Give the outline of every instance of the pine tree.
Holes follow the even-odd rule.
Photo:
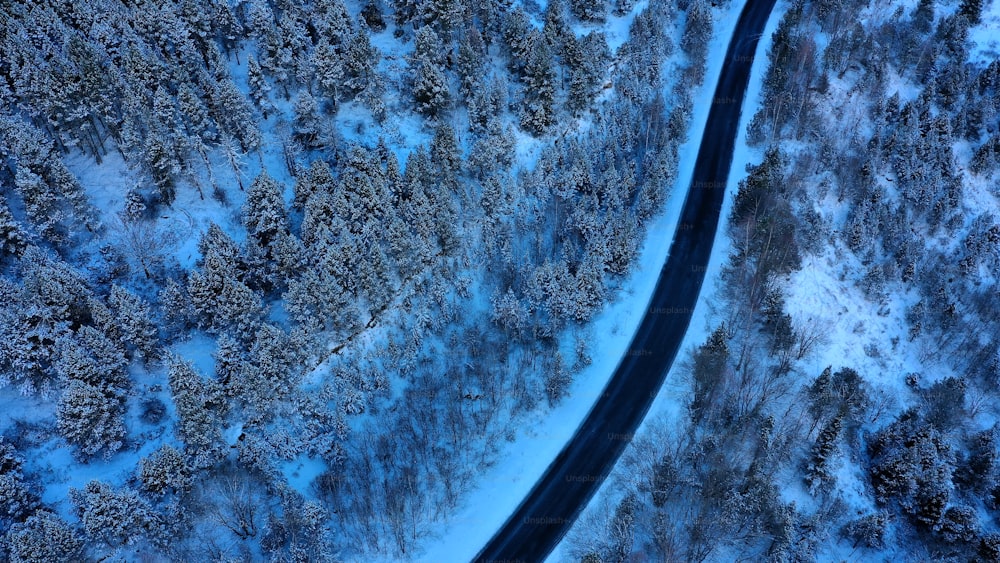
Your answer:
[[[84,459],[103,451],[105,457],[109,457],[120,449],[126,436],[126,432],[123,421],[123,398],[109,386],[97,387],[79,380],[72,380],[60,399],[57,411],[57,420],[59,431],[68,442],[76,447]]]
[[[168,279],[158,294],[159,310],[165,332],[169,341],[169,336],[186,332],[194,321],[195,315],[190,298],[185,288],[172,279]]]
[[[437,181],[448,189],[454,191],[458,191],[458,177],[461,172],[463,162],[454,127],[449,123],[441,123],[436,129],[431,143],[430,152],[431,163],[435,169]]]
[[[238,50],[240,40],[244,37],[245,31],[239,20],[236,16],[228,2],[217,2],[213,4],[211,28],[216,31],[220,43],[227,54]]]
[[[914,28],[918,33],[925,34],[930,32],[933,25],[935,14],[934,0],[919,0],[911,15]]]
[[[139,479],[144,489],[158,495],[169,492],[182,493],[187,491],[191,488],[193,481],[189,468],[182,454],[169,444],[165,444],[148,456],[140,460],[138,468]]]
[[[108,299],[108,304],[115,315],[115,324],[120,332],[123,346],[134,356],[145,361],[157,359],[158,331],[152,320],[152,311],[150,305],[141,298],[114,284]]]
[[[606,3],[602,0],[570,0],[570,10],[574,16],[585,22],[601,22],[605,20],[607,9]]]
[[[69,265],[45,253],[37,247],[29,247],[20,261],[21,273],[25,296],[30,303],[39,307],[47,318],[52,320],[76,322],[82,324],[88,317],[87,303],[93,295],[83,276]]]
[[[215,363],[215,374],[227,395],[233,396],[232,386],[237,380],[243,370],[249,369],[246,365],[248,358],[243,345],[239,341],[228,334],[223,333],[217,340],[217,348],[213,355]]]
[[[294,113],[293,130],[293,138],[307,149],[325,148],[329,143],[324,134],[324,129],[319,116],[319,109],[316,100],[307,90],[303,89],[297,95],[293,108]]]
[[[381,59],[381,52],[371,43],[369,31],[362,21],[348,42],[343,61],[344,77],[345,77],[344,86],[349,96],[356,96],[366,91],[375,92],[380,88],[381,80],[377,72],[377,67]]]
[[[440,68],[432,63],[422,62],[417,65],[415,72],[413,91],[414,100],[418,111],[430,117],[435,117],[447,108],[449,101],[449,92],[446,79]]]
[[[565,16],[566,5],[562,0],[552,0],[547,3],[543,16],[543,35],[549,48],[556,54],[563,55],[564,42],[573,35]]]
[[[267,249],[273,240],[280,235],[288,233],[286,210],[284,206],[283,189],[281,185],[264,171],[252,183],[247,193],[247,198],[243,210],[243,222],[248,234],[255,238],[261,246]]]
[[[460,81],[460,92],[467,104],[483,79],[485,68],[485,59],[486,47],[477,28],[471,28],[466,32],[459,45],[457,63],[457,71]]]
[[[147,137],[145,147],[145,158],[154,182],[158,191],[159,201],[168,206],[172,205],[176,195],[176,189],[177,177],[180,171],[174,152],[168,144],[168,140],[154,132]]]
[[[508,90],[506,81],[503,76],[498,76],[480,84],[473,93],[473,97],[468,103],[468,109],[471,131],[479,133],[488,131],[492,137],[502,133],[502,128],[500,124],[500,118],[508,109]]]
[[[297,370],[295,360],[296,356],[288,335],[278,328],[269,324],[262,324],[254,335],[249,352],[249,360],[242,365],[243,369],[236,371],[230,379],[229,389],[233,395],[241,398],[248,407],[261,416],[270,417],[270,405],[275,401],[287,396],[297,385]]]
[[[239,142],[244,153],[259,147],[261,140],[261,134],[255,123],[251,108],[237,87],[230,78],[226,78],[216,83],[213,89],[210,108],[215,120],[225,131]]]
[[[343,56],[338,47],[323,37],[313,51],[312,56],[312,64],[316,71],[316,75],[320,90],[330,101],[334,107],[347,92],[343,84],[346,79],[346,71]]]
[[[329,165],[324,159],[318,159],[313,161],[306,173],[298,177],[293,188],[293,193],[292,209],[303,210],[311,196],[318,192],[331,195],[334,190],[336,183]]]
[[[806,469],[806,480],[810,490],[815,495],[817,491],[829,488],[833,485],[834,476],[830,473],[829,458],[834,453],[841,428],[842,417],[838,415],[823,427],[811,451],[811,457]]]
[[[216,410],[224,403],[221,390],[215,382],[206,379],[199,374],[190,363],[175,357],[171,358],[168,373],[169,385],[178,417],[178,431],[184,442],[186,453],[193,458],[193,467],[206,467],[217,461],[221,453],[220,413]]]
[[[466,10],[462,0],[429,0],[419,3],[420,18],[425,25],[432,26],[445,37],[450,37],[453,31],[462,24]]]
[[[578,113],[587,109],[590,105],[600,86],[607,65],[611,59],[604,33],[591,32],[579,40],[569,38],[566,42],[567,57],[569,66],[570,83],[567,98],[567,108],[574,113]]]
[[[249,54],[248,59],[248,79],[249,95],[254,104],[262,113],[264,119],[268,120],[268,114],[274,111],[274,106],[270,100],[269,95],[271,87],[263,73],[261,67],[253,56]]]
[[[543,135],[555,121],[554,109],[555,93],[555,74],[552,64],[552,56],[544,41],[537,32],[532,32],[532,38],[533,48],[525,67],[523,79],[526,87],[525,98],[520,117],[521,126],[526,130],[536,136]]]
[[[980,25],[983,6],[982,0],[962,0],[957,13],[963,16],[968,20],[970,26]]]
[[[83,489],[70,488],[70,497],[86,533],[90,538],[115,546],[134,545],[141,537],[155,534],[160,524],[156,515],[149,505],[136,491],[125,488],[116,490],[106,483],[94,480],[89,482]]]
[[[66,380],[79,380],[97,387],[108,386],[116,390],[126,390],[129,386],[129,380],[125,369],[127,362],[121,345],[113,341],[99,330],[87,325],[79,328],[73,336],[67,335],[59,340],[56,345],[58,352],[54,366],[57,373]]]
[[[38,507],[38,500],[29,489],[19,474],[11,473],[0,473],[0,523],[6,527],[14,523],[23,522]]]
[[[689,4],[680,46],[688,55],[694,66],[699,67],[704,66],[707,54],[708,42],[711,34],[712,24],[712,16],[711,7],[703,0],[692,0]]]
[[[191,272],[188,278],[187,289],[194,311],[204,326],[213,330],[219,330],[232,327],[242,331],[250,328],[260,314],[261,306],[258,298],[250,288],[234,276],[231,267],[217,255],[213,254],[206,258],[201,270]]]
[[[58,516],[48,511],[39,510],[22,524],[16,524],[10,529],[5,542],[11,563],[74,563],[84,560],[84,544],[72,527]]]
[[[6,254],[11,254],[15,256],[21,256],[27,247],[29,239],[27,234],[16,220],[7,205],[5,200],[0,200],[0,257]]]
[[[512,72],[519,73],[527,62],[535,45],[532,41],[532,34],[533,28],[527,15],[520,6],[509,12],[504,16],[501,34],[508,56],[508,66]]]
[[[420,61],[428,61],[438,65],[443,65],[446,58],[446,53],[440,37],[431,26],[425,25],[415,31],[414,44],[414,50],[413,59]]]

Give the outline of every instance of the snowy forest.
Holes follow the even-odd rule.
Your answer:
[[[711,4],[590,0],[527,2],[280,0],[0,1],[0,360],[0,561],[321,561],[413,558],[435,522],[445,520],[521,419],[564,401],[575,374],[600,350],[586,323],[612,298],[633,265],[649,219],[661,210],[677,171],[677,147],[686,138],[694,89],[702,81],[714,16]]]
[[[672,235],[650,229],[674,193],[693,119],[719,25],[740,3],[702,0],[0,0],[0,561],[417,561],[518,436],[515,429],[572,400],[577,376],[606,355],[594,319],[615,303],[645,298],[625,292],[647,239]],[[602,489],[566,537],[560,558],[583,561],[1000,560],[1000,294],[996,291],[1000,266],[1000,44],[1000,10],[986,0],[781,0],[771,18],[757,108],[747,103],[747,169],[736,168],[716,252],[723,252],[701,341],[683,351],[665,387],[669,405],[651,414]]]

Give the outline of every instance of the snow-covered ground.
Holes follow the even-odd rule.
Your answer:
[[[969,38],[974,46],[970,51],[970,61],[986,65],[1000,57],[1000,1],[992,0],[984,3],[981,18],[980,24],[970,29]]]

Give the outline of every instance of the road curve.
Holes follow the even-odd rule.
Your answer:
[[[689,324],[703,282],[719,221],[733,153],[742,104],[757,43],[776,0],[748,0],[740,15],[724,61],[676,233],[647,310],[627,352],[600,397],[573,436],[513,514],[476,557],[476,562],[521,561],[543,561],[559,542],[616,463],[649,408],[676,357]]]

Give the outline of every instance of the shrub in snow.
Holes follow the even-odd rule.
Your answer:
[[[170,445],[164,445],[149,456],[141,460],[139,464],[139,479],[145,489],[157,494],[162,494],[169,491],[178,492],[184,492],[190,489],[192,482],[190,471],[182,454]]]
[[[889,521],[889,515],[884,512],[878,512],[850,521],[841,531],[847,539],[852,540],[854,548],[859,546],[879,551],[887,546],[887,528]]]

